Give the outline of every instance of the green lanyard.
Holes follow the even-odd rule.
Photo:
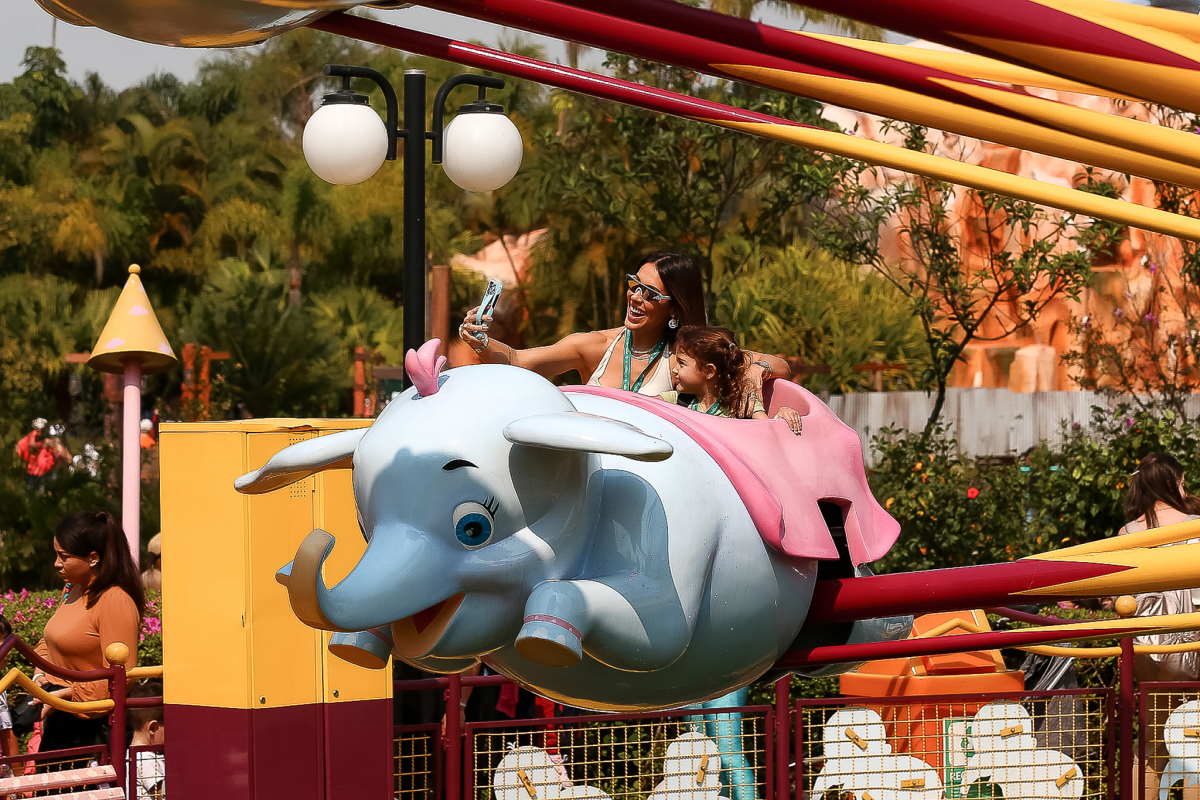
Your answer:
[[[721,415],[721,406],[719,401],[712,404],[704,413],[710,415]],[[694,400],[688,406],[689,410],[700,411],[699,402],[698,400]]]
[[[622,389],[627,391],[638,392],[641,388],[646,377],[663,353],[666,345],[666,340],[660,340],[650,352],[648,363],[631,387],[630,383],[632,360],[632,333],[627,329],[623,332],[624,342]]]

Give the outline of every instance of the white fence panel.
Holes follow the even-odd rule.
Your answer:
[[[1057,391],[1018,393],[1003,389],[974,389],[954,388],[948,390],[941,418],[950,428],[964,453],[970,456],[1002,457],[1019,455],[1042,441],[1054,445],[1061,442],[1063,426],[1077,424],[1085,428],[1089,427],[1092,407],[1114,408],[1121,399],[1090,391]],[[933,395],[917,391],[899,392],[869,392],[830,396],[828,403],[837,415],[859,434],[869,466],[874,462],[869,441],[881,428],[889,426],[911,431],[921,431],[933,406]],[[1195,395],[1188,401],[1188,414],[1193,418],[1200,417],[1200,395]]]

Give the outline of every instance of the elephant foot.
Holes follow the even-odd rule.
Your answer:
[[[381,669],[386,666],[392,649],[392,641],[390,629],[387,625],[366,631],[352,632],[336,632],[332,634],[328,646],[330,653],[348,662],[367,669]]]
[[[516,649],[522,657],[544,666],[563,667],[576,665],[582,660],[583,652],[580,634],[576,628],[564,620],[549,615],[539,614],[526,617],[515,643]]]

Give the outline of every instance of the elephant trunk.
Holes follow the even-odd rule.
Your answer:
[[[335,543],[335,537],[321,529],[314,529],[303,540],[290,567],[286,582],[290,603],[296,616],[308,626],[322,630],[345,631],[357,630],[352,626],[345,626],[328,619],[323,608],[322,598],[329,593],[321,576],[321,569]]]
[[[293,611],[300,620],[311,627],[334,631],[364,631],[384,625],[418,612],[433,599],[441,599],[453,592],[447,577],[449,564],[430,560],[428,550],[419,531],[395,527],[372,537],[365,553],[349,574],[333,588],[327,588],[322,577],[322,567],[334,547],[334,537],[323,529],[312,530],[299,546],[289,574],[282,576],[280,582],[286,585]]]

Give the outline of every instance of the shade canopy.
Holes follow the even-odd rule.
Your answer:
[[[174,365],[177,359],[158,321],[139,277],[140,266],[130,265],[128,279],[93,349],[87,365],[100,371],[122,374],[126,362],[133,361],[140,364],[143,373],[152,373],[164,371]]]

